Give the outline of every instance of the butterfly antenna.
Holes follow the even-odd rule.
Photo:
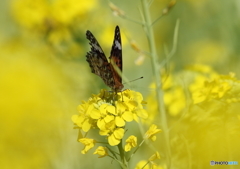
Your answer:
[[[143,78],[143,77],[143,76],[136,79],[126,82],[122,83],[124,84],[132,82]]]

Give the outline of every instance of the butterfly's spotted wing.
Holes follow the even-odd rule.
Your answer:
[[[121,75],[116,71],[115,67],[117,67],[122,73],[122,50],[121,39],[120,30],[118,26],[116,26],[114,39],[109,59],[111,59],[109,63],[102,49],[96,39],[90,31],[87,31],[86,34],[87,39],[90,41],[91,49],[92,50],[88,52],[86,56],[91,69],[92,73],[94,73],[102,78],[106,85],[108,85],[112,90],[117,92],[122,90],[123,87]]]

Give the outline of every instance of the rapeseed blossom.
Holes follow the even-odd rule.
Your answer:
[[[131,137],[130,135],[126,141],[126,144],[124,149],[126,152],[131,150],[133,148],[137,146],[137,137],[133,135],[131,135]]]
[[[108,155],[107,148],[102,146],[99,146],[95,151],[93,154],[97,154],[100,156],[97,158],[102,158]]]
[[[138,92],[133,91],[129,90],[125,90],[116,94],[109,92],[105,90],[101,90],[101,92],[97,95],[93,95],[88,101],[84,101],[78,107],[79,114],[72,116],[72,120],[77,127],[83,132],[87,133],[92,129],[98,129],[99,135],[107,137],[108,143],[112,146],[118,145],[123,137],[125,132],[124,128],[127,122],[135,121],[137,122],[141,119],[145,119],[149,116],[143,106],[144,103],[142,95]]]

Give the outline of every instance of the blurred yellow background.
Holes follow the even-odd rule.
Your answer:
[[[82,145],[77,142],[77,131],[73,130],[72,115],[77,113],[77,107],[82,100],[86,100],[93,94],[98,93],[100,89],[107,88],[100,78],[91,73],[85,56],[90,47],[85,36],[86,30],[90,30],[98,40],[108,58],[110,52],[115,26],[119,25],[121,30],[123,47],[123,74],[130,80],[143,76],[144,79],[136,81],[124,87],[141,92],[147,98],[153,92],[149,87],[153,80],[150,57],[146,56],[141,66],[134,63],[140,55],[131,48],[130,42],[134,40],[141,51],[148,51],[148,43],[141,26],[129,20],[114,16],[106,0],[91,0],[87,1],[81,0],[1,0],[0,7],[2,13],[0,17],[0,124],[1,133],[0,138],[0,169],[13,168],[17,169],[78,168],[105,168],[110,165],[116,167],[108,158],[100,159],[90,153],[86,155],[81,154]],[[209,66],[219,74],[227,74],[232,71],[236,74],[236,78],[240,78],[239,60],[240,14],[240,2],[236,0],[227,1],[223,0],[203,0],[199,1],[185,0],[178,0],[176,4],[171,11],[154,25],[155,37],[159,59],[162,60],[166,57],[164,51],[171,50],[173,43],[173,34],[177,19],[180,20],[177,51],[168,64],[172,73],[179,79],[181,73],[187,65],[201,64]],[[231,121],[223,122],[217,115],[212,118],[203,111],[192,111],[197,113],[178,123],[180,115],[170,113],[169,118],[170,124],[179,129],[172,129],[171,143],[173,147],[172,156],[175,162],[174,168],[209,168],[210,159],[217,155],[215,160],[240,162],[239,155],[240,148],[237,141],[240,140],[240,122],[237,118],[239,102],[232,108],[234,116],[221,114]],[[119,1],[111,1],[125,12],[126,17],[141,21],[141,14],[139,13],[140,1],[136,0],[129,1],[125,0]],[[151,15],[153,19],[157,19],[168,4],[167,0],[159,1],[155,0],[151,7]],[[181,131],[189,132],[190,128],[194,131],[188,135],[173,137]],[[188,150],[196,145],[200,147],[193,152]],[[188,138],[195,138],[197,142],[189,143]],[[220,135],[219,130],[223,125],[227,126]],[[186,162],[185,156],[192,160],[190,164]],[[220,138],[224,139],[231,147],[223,143]],[[178,143],[185,141],[182,147],[178,147]],[[218,121],[215,127],[208,124]],[[138,160],[131,165],[133,169]],[[213,135],[213,131],[218,134]]]

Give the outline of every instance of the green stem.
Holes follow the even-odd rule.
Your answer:
[[[151,59],[152,65],[152,69],[154,76],[156,87],[156,91],[158,106],[158,110],[160,114],[161,123],[163,131],[164,136],[165,150],[167,161],[168,168],[171,168],[171,153],[170,146],[167,120],[164,102],[163,95],[164,94],[162,90],[161,77],[160,71],[161,67],[159,67],[157,56],[157,53],[155,43],[154,35],[152,27],[152,23],[149,8],[148,1],[146,0],[142,0],[143,11],[145,18],[144,16],[145,22],[145,32],[146,30],[149,45],[152,58]]]
[[[123,165],[122,166],[123,169],[127,169],[127,165],[125,157],[125,155],[122,145],[122,139],[121,141],[118,145],[118,147],[120,155],[121,161]]]
[[[148,165],[149,161],[147,161],[147,163],[140,169],[143,169]]]
[[[146,140],[142,140],[142,141],[131,155],[127,160],[127,161],[131,161],[129,160],[134,156],[137,151],[145,141]]]

